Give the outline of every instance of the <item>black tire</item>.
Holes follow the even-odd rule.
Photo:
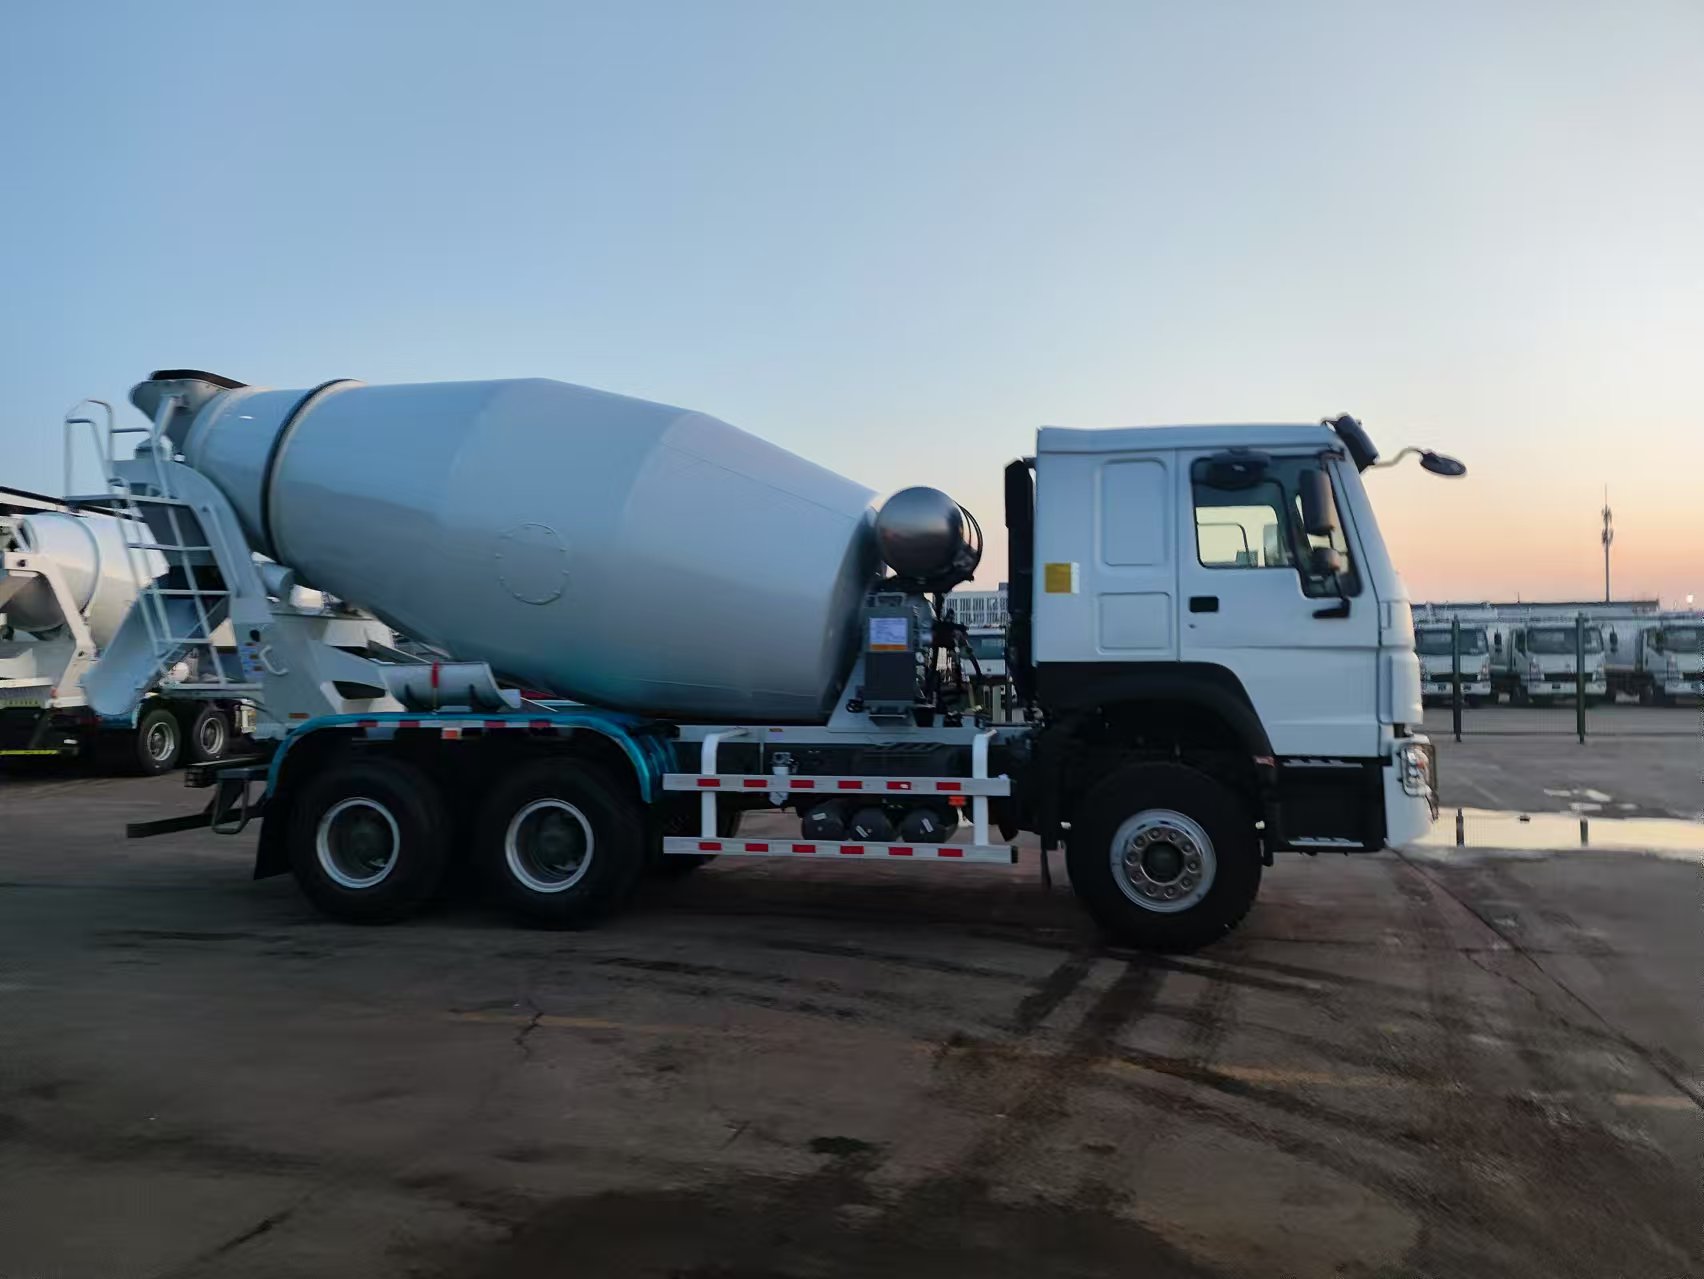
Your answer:
[[[190,726],[187,745],[188,758],[191,763],[203,763],[216,761],[228,753],[231,737],[231,725],[227,716],[219,708],[206,704],[198,712]]]
[[[291,809],[288,843],[291,869],[302,892],[322,913],[347,922],[389,923],[415,913],[430,901],[444,876],[449,860],[449,814],[436,784],[424,771],[403,761],[381,757],[344,756],[303,784]]]
[[[482,807],[476,831],[476,857],[494,896],[502,905],[533,922],[548,927],[584,927],[622,907],[631,896],[646,865],[645,827],[637,797],[605,770],[588,762],[564,758],[535,761],[495,786]]]
[[[1476,709],[1480,706],[1482,699],[1479,695],[1469,695],[1464,697],[1463,702],[1466,708]]]
[[[1511,705],[1519,707],[1529,706],[1533,699],[1523,685],[1518,685],[1511,691],[1510,698]]]
[[[1652,684],[1642,684],[1639,689],[1638,696],[1638,701],[1641,706],[1651,706],[1656,704],[1656,690]]]
[[[1100,926],[1117,942],[1144,949],[1188,951],[1221,939],[1241,921],[1256,898],[1263,869],[1253,819],[1242,799],[1221,783],[1195,769],[1173,764],[1142,764],[1120,769],[1101,781],[1087,797],[1073,821],[1065,857],[1073,889]],[[1112,865],[1113,843],[1127,823],[1137,823],[1146,813],[1164,811],[1179,814],[1206,836],[1212,869],[1211,881],[1200,900],[1184,909],[1139,906],[1133,893],[1139,889],[1136,878],[1125,873],[1132,892],[1122,887]],[[1156,829],[1186,835],[1185,841],[1155,840],[1154,852],[1164,845],[1181,859],[1188,857],[1195,835],[1163,824]],[[1179,876],[1187,872],[1187,862],[1179,862]]]
[[[177,767],[181,759],[184,746],[182,726],[172,711],[159,707],[143,711],[131,740],[134,771],[145,776],[161,775]]]

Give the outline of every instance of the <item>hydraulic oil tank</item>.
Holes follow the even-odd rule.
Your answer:
[[[483,660],[515,684],[597,704],[680,719],[819,722],[827,716],[856,652],[860,604],[878,569],[871,490],[704,414],[547,379],[381,386],[339,381],[310,391],[222,388],[171,433],[187,463],[210,478],[231,501],[255,549],[296,570],[301,582],[366,608],[400,632],[467,660]],[[151,413],[165,384],[142,383],[132,396]]]

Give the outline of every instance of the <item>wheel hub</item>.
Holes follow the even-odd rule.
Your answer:
[[[400,846],[400,834],[395,818],[376,800],[353,796],[333,806],[321,819],[316,836],[316,851],[321,867],[330,879],[342,887],[356,890],[374,887],[389,875],[396,862]]]
[[[590,823],[577,807],[561,799],[541,799],[528,804],[510,822],[505,841],[505,858],[514,877],[532,891],[546,893],[562,892],[580,881],[590,868],[595,845]]]
[[[1125,821],[1114,838],[1112,862],[1115,881],[1126,896],[1143,908],[1167,914],[1184,910],[1199,902],[1211,887],[1217,867],[1211,841],[1202,827],[1186,815],[1165,810],[1148,810]]]

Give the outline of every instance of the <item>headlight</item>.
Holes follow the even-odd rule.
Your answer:
[[[1401,772],[1404,791],[1411,796],[1424,797],[1432,791],[1432,755],[1428,744],[1409,740],[1400,746],[1398,762]]]

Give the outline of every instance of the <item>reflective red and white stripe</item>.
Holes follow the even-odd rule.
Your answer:
[[[878,776],[815,776],[760,774],[729,774],[671,773],[664,776],[664,789],[674,791],[814,792],[826,795],[845,794],[882,794],[902,797],[940,794],[998,796],[1010,795],[1010,780],[1004,777],[976,779],[972,778],[920,777],[897,778]]]
[[[470,735],[475,736],[490,732],[516,732],[554,734],[560,731],[559,726],[550,720],[539,719],[402,718],[398,719],[364,719],[356,721],[356,729],[366,736],[387,736],[401,730],[421,730],[437,732],[442,740],[461,740]]]
[[[664,854],[740,856],[789,858],[812,857],[823,858],[860,857],[1009,865],[1016,862],[1016,850],[1008,845],[874,843],[815,841],[782,838],[772,839],[708,839],[696,836],[670,836],[663,840]]]

